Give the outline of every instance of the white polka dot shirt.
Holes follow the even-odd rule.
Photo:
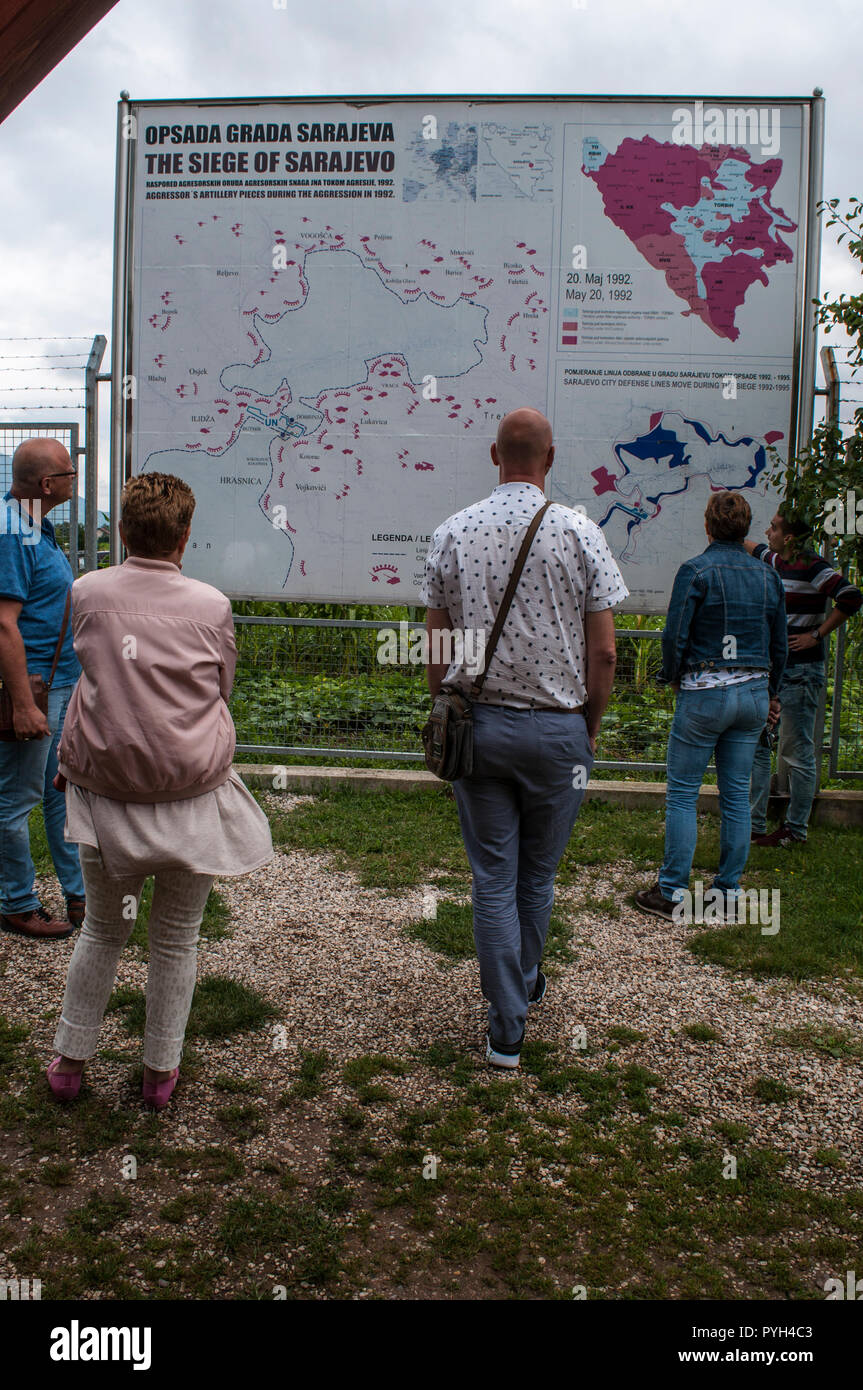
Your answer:
[[[555,502],[545,515],[536,533],[478,702],[513,708],[578,708],[586,702],[584,614],[616,606],[628,596],[628,590],[599,527],[586,516]],[[488,639],[528,524],[547,499],[536,485],[520,482],[500,485],[486,498],[449,517],[434,533],[427,556],[422,601],[430,608],[447,610],[453,627],[463,631],[482,629]],[[467,693],[473,678],[462,663],[452,663],[445,680]]]

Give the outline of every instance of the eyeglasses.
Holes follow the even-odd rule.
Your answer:
[[[70,471],[52,474],[43,475],[43,478],[66,477],[73,477],[77,476],[78,469],[73,469]]]

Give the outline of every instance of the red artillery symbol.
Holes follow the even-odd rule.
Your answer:
[[[379,565],[374,567],[370,571],[372,582],[379,582],[382,578],[389,584],[399,584],[398,571],[396,567],[389,565]]]

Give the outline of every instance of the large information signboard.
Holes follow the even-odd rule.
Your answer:
[[[760,534],[775,505],[766,481],[770,446],[787,451],[807,399],[800,382],[806,331],[805,231],[812,198],[812,105],[806,100],[416,99],[123,103],[121,125],[118,231],[120,297],[115,364],[123,470],[176,472],[193,486],[198,504],[185,569],[236,596],[415,603],[429,537],[440,520],[496,485],[488,450],[502,415],[525,404],[548,413],[558,447],[549,494],[597,520],[623,570],[633,611],[662,611],[679,561],[704,548],[703,513],[711,488],[744,488]]]

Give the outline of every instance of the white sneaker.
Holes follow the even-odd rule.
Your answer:
[[[490,1035],[486,1034],[486,1061],[489,1065],[505,1069],[514,1069],[519,1066],[520,1050],[514,1052],[502,1051],[492,1046]]]

